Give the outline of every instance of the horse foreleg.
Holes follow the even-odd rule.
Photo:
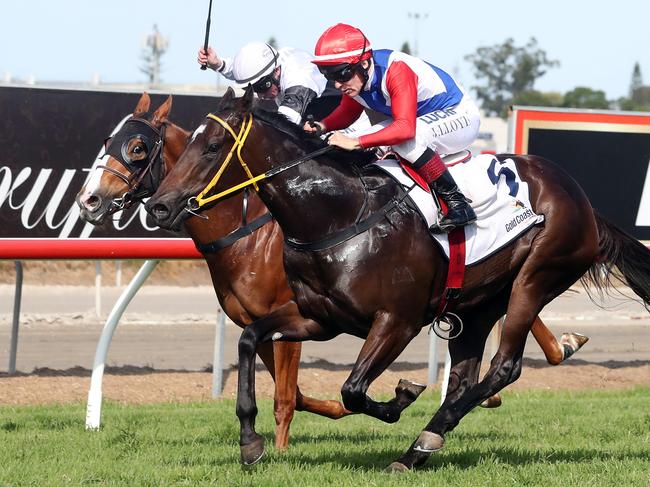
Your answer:
[[[589,339],[587,336],[577,333],[564,333],[559,341],[555,337],[538,316],[533,323],[531,331],[535,339],[544,353],[548,363],[552,365],[557,365],[570,357],[578,351]]]
[[[274,406],[274,413],[276,425],[275,436],[275,445],[276,449],[284,449],[288,446],[289,440],[289,428],[296,408],[297,396],[297,387],[298,369],[300,361],[301,347],[301,343],[279,342],[273,342],[275,362],[275,383]]]
[[[351,411],[366,414],[389,423],[395,422],[399,419],[401,412],[419,396],[426,386],[401,379],[396,389],[396,397],[388,402],[378,402],[369,398],[366,393],[370,385],[399,355],[421,328],[398,322],[394,316],[386,312],[380,312],[374,322],[360,352],[351,374],[342,386],[341,393],[345,407]]]
[[[285,449],[289,443],[289,429],[295,410],[306,411],[333,419],[339,419],[352,413],[345,409],[341,401],[329,400],[321,400],[302,395],[297,385],[298,371],[300,363],[301,343],[283,342],[274,342],[275,370],[275,381],[274,412],[276,424],[275,445],[276,449]]]
[[[283,339],[289,341],[300,341],[308,339],[324,339],[333,336],[313,321],[308,321],[300,319],[288,319],[285,307],[294,304],[290,302],[269,315],[249,325],[243,331],[238,345],[239,363],[238,388],[236,412],[240,422],[240,444],[241,462],[245,465],[251,465],[260,460],[264,453],[264,438],[255,432],[255,420],[257,413],[255,393],[255,353],[259,346],[264,343]]]

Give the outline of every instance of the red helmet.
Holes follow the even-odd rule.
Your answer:
[[[339,23],[329,28],[321,35],[316,44],[313,63],[320,66],[329,66],[343,64],[355,64],[372,57],[372,48],[369,41],[360,29],[347,24]]]

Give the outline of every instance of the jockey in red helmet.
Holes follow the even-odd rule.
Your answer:
[[[359,137],[350,137],[336,131],[329,139],[329,143],[348,150],[389,145],[404,159],[413,164],[414,168],[447,204],[448,212],[441,220],[438,231],[448,232],[454,228],[474,222],[477,216],[459,189],[439,155],[453,153],[468,148],[478,135],[480,117],[478,109],[471,99],[454,79],[441,69],[413,56],[390,50],[373,50],[370,42],[360,29],[339,23],[323,32],[316,45],[314,63],[328,80],[333,82],[344,95],[338,108],[319,123],[323,131],[338,130],[347,127],[359,117],[365,107],[382,113],[390,117],[387,121],[378,124]],[[304,125],[306,131],[316,130],[308,124]]]

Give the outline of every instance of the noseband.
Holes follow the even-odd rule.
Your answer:
[[[122,197],[112,199],[112,205],[118,210],[124,209],[134,202],[153,194],[156,185],[164,175],[163,147],[166,125],[164,121],[160,130],[144,118],[135,117],[126,121],[120,130],[105,141],[105,155],[110,155],[119,162],[128,172],[127,174],[106,165],[97,165],[96,168],[114,175],[127,185],[128,190]],[[127,153],[128,143],[134,139],[138,139],[147,147],[147,157],[140,161],[132,161]],[[142,188],[144,179],[149,176],[149,185]],[[141,167],[141,163],[146,163],[145,167]],[[157,175],[153,174],[157,168]]]

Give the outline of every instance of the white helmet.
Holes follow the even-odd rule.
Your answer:
[[[256,42],[251,42],[241,48],[234,58],[233,63],[233,76],[236,82],[240,84],[255,84],[255,82],[272,73],[278,65],[278,51],[266,43]]]

